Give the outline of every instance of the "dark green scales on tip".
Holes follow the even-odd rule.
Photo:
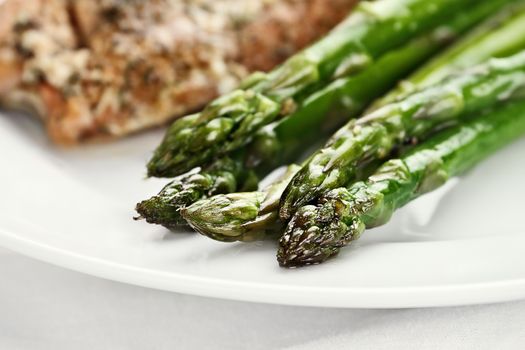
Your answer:
[[[172,229],[182,225],[186,225],[186,221],[181,217],[180,210],[203,198],[206,198],[217,194],[234,192],[242,187],[249,191],[257,188],[258,179],[252,171],[244,169],[241,163],[235,159],[225,158],[216,162],[205,171],[196,168],[189,172],[175,178],[169,183],[156,195],[137,204],[136,209],[141,218],[145,219],[149,223],[162,225],[170,229]]]

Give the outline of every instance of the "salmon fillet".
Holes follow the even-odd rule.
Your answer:
[[[118,137],[166,122],[197,109],[218,95],[232,90],[250,71],[271,69],[298,50],[320,37],[344,18],[356,0],[99,0],[6,0],[0,3],[0,103],[8,108],[29,110],[37,114],[44,120],[51,139],[58,144],[68,145],[96,139]]]

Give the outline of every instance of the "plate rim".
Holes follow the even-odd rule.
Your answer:
[[[57,266],[89,275],[105,279],[152,289],[205,297],[238,301],[297,306],[341,308],[360,308],[377,309],[456,306],[484,304],[519,300],[525,298],[525,279],[513,279],[489,282],[434,286],[372,287],[316,287],[310,286],[270,285],[266,283],[231,281],[209,277],[191,276],[175,272],[161,272],[157,270],[133,266],[66,250],[23,237],[16,233],[0,228],[0,245],[17,253]]]

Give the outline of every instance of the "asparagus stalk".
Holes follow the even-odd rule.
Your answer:
[[[485,116],[447,130],[437,135],[399,159],[389,160],[365,181],[355,183],[347,188],[342,187],[332,190],[320,198],[317,205],[307,205],[300,208],[289,223],[284,234],[280,239],[277,257],[280,265],[286,267],[294,267],[320,263],[337,254],[341,248],[358,238],[365,229],[385,224],[396,210],[420,196],[441,186],[451,177],[461,174],[498,149],[525,134],[525,101],[520,101],[490,113]]]
[[[525,1],[517,1],[505,7],[498,13],[492,16],[453,45],[445,54],[439,55],[409,77],[400,83],[397,88],[392,90],[386,95],[374,102],[368,110],[372,111],[384,105],[395,101],[424,87],[437,83],[450,73],[478,64],[492,57],[504,57],[512,55],[522,50],[525,44]]]
[[[320,136],[328,134],[349,118],[357,116],[369,102],[389,89],[400,79],[437,51],[469,28],[500,8],[507,0],[485,1],[465,13],[458,15],[449,23],[445,23],[431,32],[413,40],[401,48],[386,54],[370,67],[357,75],[337,79],[322,90],[316,92],[303,100],[296,112],[289,117],[273,123],[260,130],[254,140],[245,152],[214,161],[212,165],[205,168],[197,168],[179,176],[163,188],[159,194],[138,204],[136,208],[141,217],[152,223],[160,224],[171,229],[184,224],[179,211],[198,200],[218,194],[255,189],[258,176],[263,176],[276,167],[292,162],[312,143],[318,140]],[[495,28],[494,20],[487,24],[482,24],[477,31],[479,36],[485,35]],[[494,52],[500,52],[502,46],[506,47],[513,44],[513,40],[505,40],[491,46]],[[446,70],[446,63],[440,66],[433,64],[433,71]],[[243,167],[254,168],[254,171],[240,171]],[[504,11],[508,18],[511,11]],[[445,52],[444,57],[452,56]],[[216,183],[227,185],[217,186]],[[506,17],[501,14],[498,18]],[[477,61],[473,56],[472,61]]]
[[[302,96],[308,96],[310,91],[319,90],[335,79],[356,74],[362,71],[387,52],[408,42],[418,35],[437,26],[478,1],[472,0],[457,1],[453,0],[380,0],[373,2],[362,2],[349,17],[323,39],[295,55],[282,65],[270,73],[260,73],[253,75],[242,84],[241,88],[210,103],[200,114],[180,119],[172,125],[148,165],[148,175],[162,177],[179,175],[192,169],[197,166],[204,166],[214,159],[246,145],[253,139],[253,135],[264,126],[293,113]]]
[[[355,180],[355,169],[360,163],[375,159],[384,159],[394,148],[403,144],[407,139],[411,140],[424,136],[434,130],[456,122],[463,116],[497,105],[522,93],[525,86],[525,51],[507,58],[492,59],[467,71],[449,78],[442,82],[410,95],[401,101],[386,105],[360,119],[351,121],[334,135],[324,148],[315,153],[294,177],[286,189],[281,200],[280,216],[283,221],[290,219],[296,209],[314,200],[324,193]]]

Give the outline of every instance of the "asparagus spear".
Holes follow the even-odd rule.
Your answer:
[[[341,248],[358,238],[365,229],[385,224],[396,210],[416,198],[439,187],[452,177],[462,173],[498,149],[525,134],[525,101],[520,101],[484,116],[440,133],[401,158],[388,161],[365,181],[355,183],[347,188],[342,187],[332,190],[320,198],[317,205],[307,205],[300,208],[289,223],[284,235],[280,239],[277,257],[280,265],[286,267],[294,267],[320,263],[337,254]]]
[[[359,114],[371,100],[388,90],[395,82],[408,73],[416,66],[466,30],[500,8],[507,0],[484,1],[466,13],[458,15],[449,23],[445,23],[431,32],[413,40],[408,44],[383,56],[369,68],[354,76],[337,79],[326,87],[303,100],[296,112],[289,117],[271,124],[260,130],[246,152],[215,161],[211,166],[201,169],[194,169],[177,177],[171,182],[157,195],[138,204],[136,208],[141,217],[152,223],[162,224],[168,228],[174,228],[185,223],[178,210],[192,204],[197,200],[217,194],[254,189],[258,176],[263,176],[274,168],[294,161],[308,146],[322,135],[329,133],[344,121]],[[498,20],[480,25],[476,37],[482,37],[493,30],[496,25],[510,16],[511,11],[505,10]],[[499,52],[519,41],[517,37],[512,40],[501,40],[488,47],[484,52]],[[454,56],[445,53],[441,62],[453,63]],[[447,64],[434,65],[432,71],[446,70]],[[247,177],[246,172],[238,171],[244,167],[255,168]],[[229,186],[216,186],[215,183],[225,183]],[[475,55],[471,54],[471,61],[476,62]],[[463,59],[466,64],[469,60]]]
[[[181,213],[184,218],[192,218],[188,222],[190,226],[199,232],[213,239],[225,242],[259,240],[279,231],[282,227],[278,220],[277,208],[280,196],[291,178],[301,167],[291,164],[280,178],[265,189],[260,191],[222,194],[207,199],[201,200],[186,208],[181,208]]]
[[[401,98],[422,88],[436,83],[443,79],[446,75],[458,70],[480,63],[492,57],[504,57],[512,55],[522,50],[525,44],[525,1],[517,1],[505,7],[498,13],[485,21],[452,46],[445,54],[439,55],[409,77],[400,83],[397,88],[392,90],[386,95],[375,101],[368,110],[371,111]]]
[[[443,82],[417,92],[400,101],[386,105],[360,119],[351,121],[334,135],[324,148],[315,153],[294,177],[286,189],[281,200],[280,216],[283,221],[290,219],[297,208],[306,204],[328,191],[355,180],[355,167],[361,163],[374,159],[383,159],[395,148],[407,140],[421,137],[436,129],[458,121],[462,116],[491,107],[522,93],[525,86],[525,51],[507,58],[492,59],[467,71],[447,79]]]
[[[251,141],[254,134],[264,126],[289,115],[294,111],[302,96],[308,96],[310,91],[320,89],[335,79],[356,74],[372,64],[375,60],[394,48],[403,45],[418,35],[437,26],[442,22],[478,2],[474,0],[457,1],[453,0],[381,0],[373,2],[362,2],[349,17],[323,39],[295,55],[282,65],[270,73],[257,73],[246,80],[240,89],[219,98],[211,103],[199,114],[180,119],[172,125],[148,165],[148,176],[177,176],[198,166],[204,166],[215,158],[242,147]]]
[[[234,192],[242,188],[246,190],[254,190],[257,188],[258,180],[257,176],[249,169],[245,169],[237,159],[226,157],[217,161],[204,172],[200,168],[196,168],[189,172],[175,178],[169,183],[155,196],[141,202],[136,205],[136,210],[140,215],[134,219],[144,219],[149,223],[162,225],[170,230],[187,224],[180,215],[180,209],[203,198],[206,198],[217,193],[227,193]]]

